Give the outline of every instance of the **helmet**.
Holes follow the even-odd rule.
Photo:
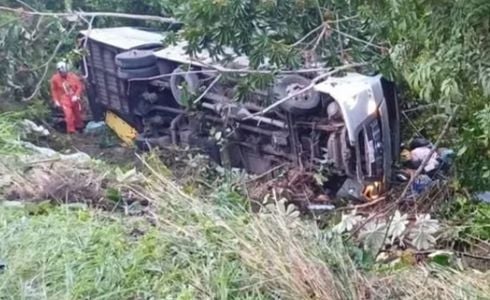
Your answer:
[[[58,62],[56,67],[59,72],[61,72],[66,73],[68,70],[68,66],[66,62],[60,61],[62,62]]]

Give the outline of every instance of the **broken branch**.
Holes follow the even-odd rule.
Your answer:
[[[365,44],[374,48],[382,50],[386,50],[388,48],[381,46],[377,45],[369,41],[368,41],[361,39],[335,28],[332,28],[332,30],[337,32],[339,34],[351,39]]]
[[[197,103],[201,101],[205,96],[219,81],[222,77],[221,73],[220,75],[217,76],[198,98],[197,97],[195,101],[194,99],[194,103]]]
[[[323,23],[321,24],[309,32],[304,36],[293,44],[292,43],[291,47],[295,47],[299,45],[306,40],[306,39],[319,30],[325,27],[325,23]]]
[[[356,64],[350,64],[334,68],[333,70],[326,73],[320,75],[314,78],[309,85],[299,91],[289,95],[288,96],[277,101],[272,104],[261,111],[253,114],[245,119],[246,120],[256,116],[264,114],[268,112],[289,100],[309,90],[315,86],[318,82],[334,74],[344,70],[358,67],[365,66],[367,63],[358,63]]]
[[[58,13],[54,13],[31,11],[27,11],[22,8],[13,8],[2,6],[0,6],[0,11],[5,11],[35,16],[40,16],[63,17],[108,17],[130,19],[137,20],[150,21],[154,21],[162,23],[169,23],[176,24],[180,22],[174,18],[149,15],[132,14],[124,13],[102,12],[76,12]]]

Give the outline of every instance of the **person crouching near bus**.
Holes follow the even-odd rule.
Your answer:
[[[84,126],[82,116],[81,99],[84,92],[84,85],[82,79],[76,74],[72,72],[69,72],[67,63],[63,62],[59,62],[56,67],[58,71],[51,77],[51,93],[52,99],[56,107],[60,107],[63,112],[66,125],[66,131],[70,134],[75,133],[79,130],[83,129]]]

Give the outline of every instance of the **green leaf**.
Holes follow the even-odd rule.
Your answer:
[[[409,237],[417,250],[426,250],[431,248],[435,244],[436,240],[434,235],[439,229],[439,221],[431,218],[429,214],[424,215],[416,216],[416,221],[413,227],[409,233]]]
[[[433,253],[432,253],[428,256],[430,259],[430,261],[442,266],[449,266],[452,264],[450,263],[453,254],[451,252],[443,251],[437,251]]]
[[[457,154],[458,158],[459,157],[463,156],[465,152],[466,152],[468,148],[467,146],[462,146],[464,147],[461,147]]]
[[[342,214],[342,217],[341,222],[334,226],[332,229],[333,232],[340,234],[351,231],[355,226],[363,220],[364,220],[364,217],[357,215],[357,211],[353,211],[349,214]]]
[[[408,216],[407,214],[400,215],[402,214],[397,210],[394,215],[389,229],[388,236],[389,238],[391,235],[392,239],[391,242],[393,243],[396,238],[400,238],[403,234],[405,231],[407,227],[405,226],[410,222],[407,220]]]
[[[365,249],[374,253],[376,251],[382,248],[385,242],[386,232],[386,223],[382,222],[372,221],[365,226],[359,235],[359,237],[363,244]]]

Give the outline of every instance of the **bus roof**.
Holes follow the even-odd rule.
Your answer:
[[[81,31],[81,34],[90,39],[98,42],[124,50],[129,50],[149,46],[163,46],[162,42],[165,36],[163,34],[139,29],[132,27],[114,27],[112,28],[99,28],[90,30],[85,30]]]

